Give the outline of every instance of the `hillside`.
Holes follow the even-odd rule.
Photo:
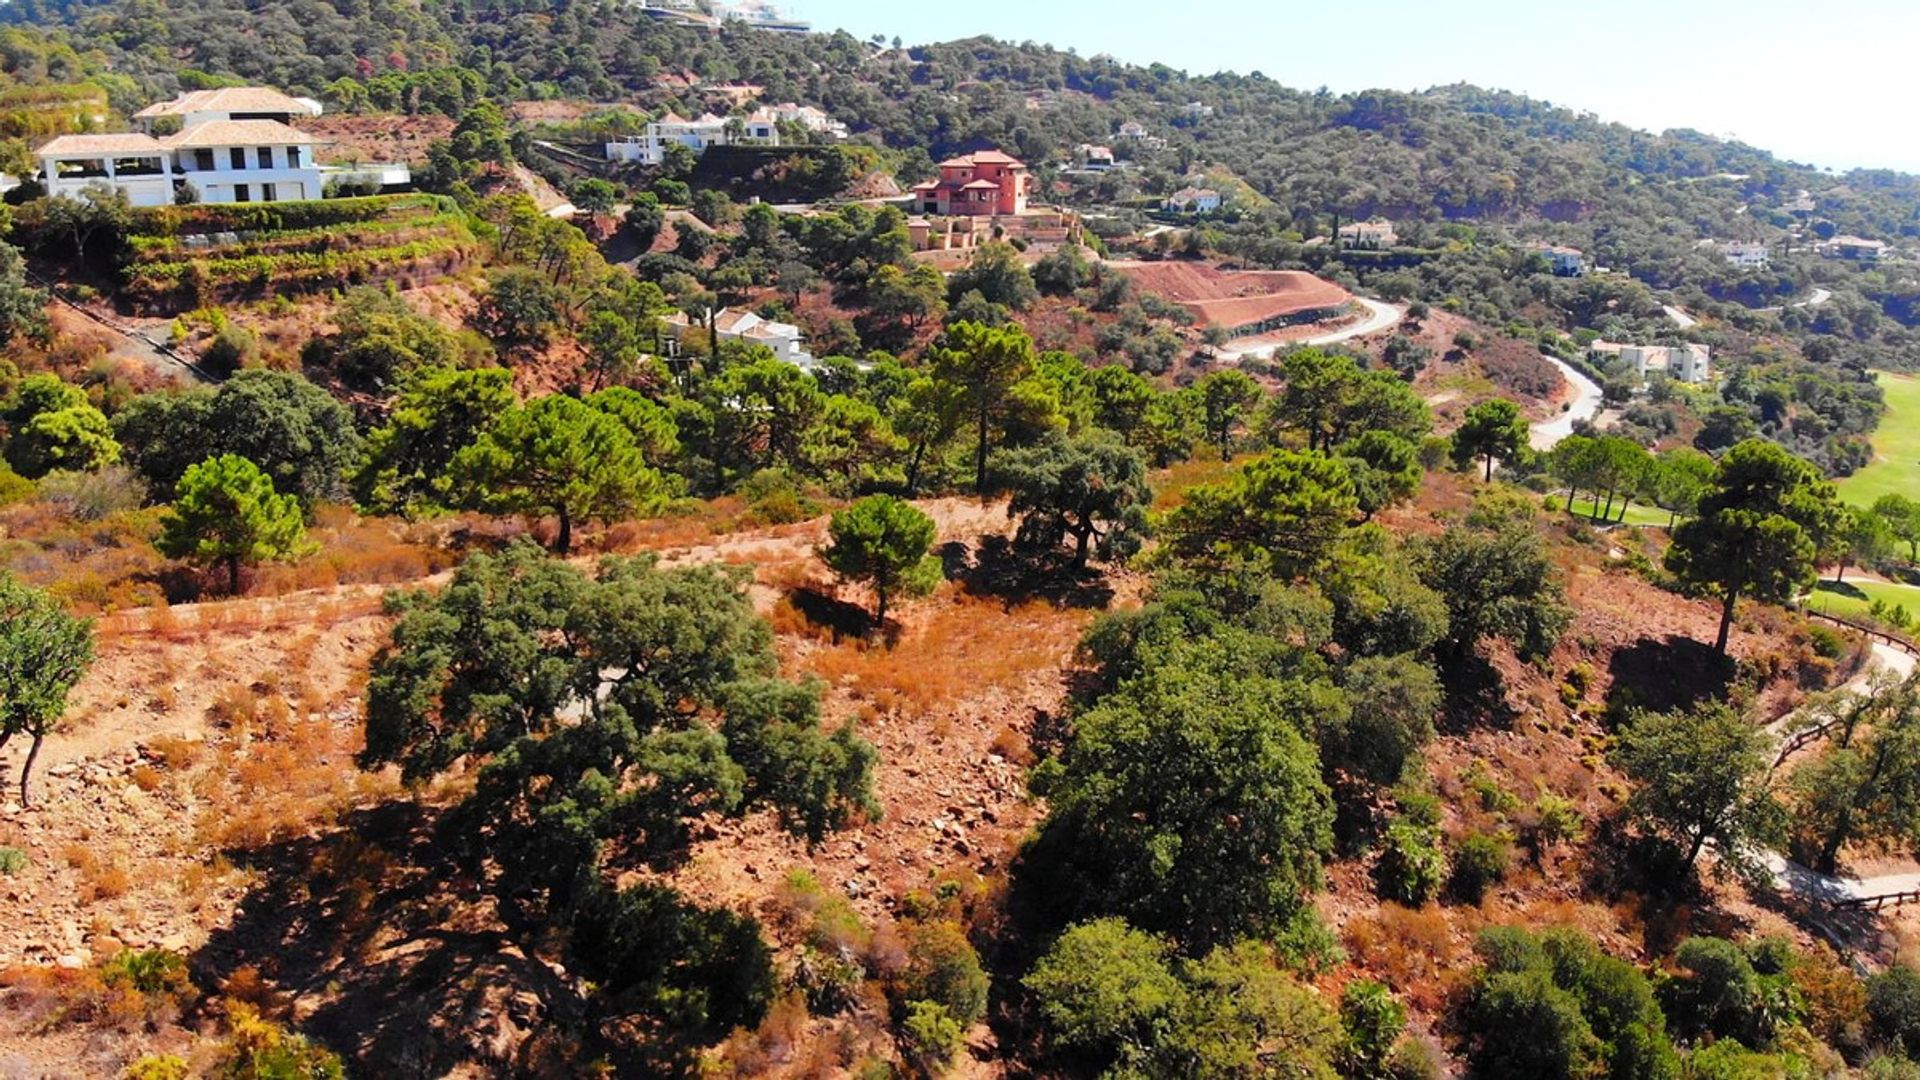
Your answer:
[[[981,38],[908,47],[657,19],[627,2],[18,0],[0,13],[0,167],[49,138],[183,115],[234,88],[219,124],[272,142],[179,165],[191,175],[404,159],[405,191],[308,168],[300,186],[167,183],[164,169],[89,162],[14,187],[0,213],[0,966],[0,1077],[159,1080],[409,1077],[1288,1078],[1314,1080],[1911,1080],[1920,1074],[1920,610],[1920,492],[1908,491],[1920,336],[1920,180],[1819,171],[1687,130],[1652,135],[1476,86],[1330,95]],[[728,141],[601,161],[600,143],[708,111]],[[89,153],[174,153],[158,130],[76,142]]]

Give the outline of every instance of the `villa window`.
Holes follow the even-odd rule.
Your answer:
[[[215,167],[214,153],[211,149],[203,148],[195,150],[193,168],[198,171],[213,171]]]
[[[297,146],[291,146],[287,148],[287,163],[289,168],[297,169],[301,167],[301,148]]]
[[[230,148],[229,162],[231,168],[235,170],[245,170],[247,166],[244,148]]]
[[[257,164],[260,169],[271,169],[273,166],[272,155],[272,151],[270,147],[259,147],[256,154]]]

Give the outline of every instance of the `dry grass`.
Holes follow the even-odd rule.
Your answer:
[[[1414,910],[1386,901],[1375,911],[1354,918],[1345,928],[1345,943],[1355,959],[1373,976],[1393,986],[1432,993],[1435,1000],[1427,1005],[1437,1005],[1451,984],[1467,976],[1472,961],[1463,943],[1457,939],[1447,910],[1436,905]]]
[[[1240,454],[1225,462],[1220,461],[1217,450],[1198,446],[1193,457],[1152,473],[1151,482],[1155,495],[1153,510],[1165,511],[1182,504],[1187,491],[1196,486],[1219,482],[1229,478],[1256,455]]]
[[[1001,601],[972,596],[950,585],[916,609],[902,613],[908,623],[893,645],[874,638],[846,638],[836,642],[789,605],[774,611],[776,631],[802,634],[820,643],[800,656],[797,666],[882,712],[900,715],[927,715],[939,706],[977,699],[984,693],[1010,688],[1038,674],[1059,668],[1090,616],[1087,612],[1062,609],[1036,599],[1006,607]]]

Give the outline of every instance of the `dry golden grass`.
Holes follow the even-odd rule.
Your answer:
[[[1437,987],[1449,976],[1461,976],[1470,965],[1462,945],[1456,941],[1447,910],[1436,905],[1414,910],[1386,901],[1375,911],[1355,917],[1345,928],[1345,943],[1355,958],[1370,974],[1396,987]]]
[[[1154,471],[1150,479],[1155,495],[1153,510],[1164,511],[1182,504],[1187,490],[1199,485],[1219,482],[1228,479],[1256,455],[1242,453],[1225,462],[1221,461],[1217,452],[1200,446],[1193,457],[1164,469]]]
[[[776,607],[773,617],[777,633],[798,634],[819,642],[819,647],[804,651],[797,664],[804,673],[814,674],[882,712],[904,715],[925,714],[935,707],[979,698],[981,694],[1011,687],[1042,672],[1060,667],[1091,615],[1034,599],[1006,608],[1002,601],[972,596],[949,585],[923,604],[902,612],[907,624],[893,645],[877,638],[846,638],[836,642],[788,604]]]

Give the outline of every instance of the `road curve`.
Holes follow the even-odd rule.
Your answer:
[[[1243,348],[1218,348],[1213,351],[1214,358],[1227,363],[1237,363],[1251,356],[1270,355],[1281,349],[1296,346],[1317,346],[1333,344],[1381,332],[1398,324],[1405,315],[1405,307],[1357,296],[1353,300],[1367,309],[1368,315],[1357,323],[1323,334],[1293,342],[1260,345]]]
[[[1572,434],[1575,422],[1583,419],[1591,421],[1601,409],[1603,398],[1601,387],[1581,372],[1556,357],[1542,353],[1543,357],[1560,371],[1562,378],[1573,387],[1574,397],[1563,412],[1553,419],[1532,424],[1529,442],[1533,449],[1542,451],[1549,450]]]
[[[1789,859],[1779,852],[1767,851],[1758,856],[1778,889],[1809,899],[1829,903],[1870,898],[1920,890],[1920,873],[1904,873],[1861,879],[1823,875]],[[1916,668],[1916,658],[1905,652],[1875,641],[1871,647],[1871,659],[1861,672],[1841,688],[1845,692],[1862,693],[1876,676],[1885,671],[1903,679],[1911,676]],[[1767,727],[1767,732],[1777,738],[1785,734],[1798,714],[1794,713]]]

